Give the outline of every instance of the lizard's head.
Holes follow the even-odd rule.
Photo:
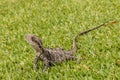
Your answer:
[[[42,42],[39,38],[32,34],[28,34],[24,36],[25,39],[35,50],[39,51],[37,50],[42,49]]]

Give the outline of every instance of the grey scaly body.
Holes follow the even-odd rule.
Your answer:
[[[44,70],[45,70],[50,66],[53,64],[57,63],[61,63],[61,62],[69,60],[72,60],[77,59],[73,56],[73,52],[74,54],[76,50],[76,39],[77,37],[85,34],[91,31],[99,28],[109,23],[109,22],[106,22],[96,27],[85,31],[80,33],[81,34],[76,35],[73,39],[73,42],[71,50],[66,51],[60,48],[53,49],[49,48],[45,48],[42,46],[42,42],[39,38],[32,34],[28,34],[24,36],[26,37],[24,37],[27,42],[33,47],[36,53],[36,56],[34,60],[34,64],[33,68],[36,69],[38,60],[44,61],[43,62],[45,66],[44,65]],[[113,22],[110,23],[117,23],[115,21]]]

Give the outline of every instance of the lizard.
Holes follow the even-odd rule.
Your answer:
[[[117,22],[115,21],[108,21],[104,23],[103,23],[98,26],[91,29],[89,29],[85,31],[81,32],[74,37],[73,40],[72,46],[70,50],[65,50],[61,48],[54,48],[56,49],[52,48],[45,48],[42,43],[41,39],[40,39],[36,36],[33,34],[26,34],[24,37],[24,38],[34,49],[36,53],[36,55],[34,59],[34,63],[33,68],[35,70],[37,66],[37,63],[39,60],[43,62],[44,63],[44,67],[43,71],[45,71],[52,65],[56,63],[60,63],[64,61],[73,60],[77,59],[73,56],[73,53],[77,52],[76,51],[76,41],[77,37],[85,34],[92,31],[97,29],[101,27],[109,24],[113,24]]]

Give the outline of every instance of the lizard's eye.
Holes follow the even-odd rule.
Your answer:
[[[32,35],[31,40],[34,41],[34,37]]]

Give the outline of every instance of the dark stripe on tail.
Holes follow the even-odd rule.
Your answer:
[[[104,23],[103,23],[100,25],[91,29],[89,29],[80,33],[73,38],[72,50],[71,48],[70,52],[71,54],[75,52],[76,50],[76,39],[77,37],[85,34],[92,31],[97,29],[105,25],[112,24],[114,24],[118,22],[116,21],[108,21]]]

